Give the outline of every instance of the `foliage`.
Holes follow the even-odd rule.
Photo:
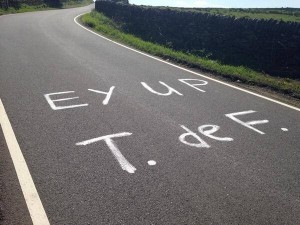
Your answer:
[[[43,10],[54,8],[65,8],[75,6],[81,6],[89,4],[93,2],[92,0],[0,0],[0,15],[11,13],[19,13],[32,11]],[[7,3],[8,5],[10,7],[7,7]]]
[[[8,14],[19,13],[29,12],[33,11],[42,10],[51,9],[45,4],[44,4],[36,6],[30,6],[25,4],[21,4],[18,8],[9,7],[8,9],[1,9],[0,7],[0,15]]]
[[[179,11],[185,11],[203,13],[207,13],[215,15],[219,15],[230,16],[237,18],[241,18],[260,19],[269,20],[271,19],[281,21],[292,22],[296,22],[300,23],[300,9],[296,8],[240,8],[185,8],[165,7],[159,7],[157,8],[164,9],[169,9]],[[149,8],[150,7],[144,6],[145,8]]]
[[[111,38],[148,53],[186,65],[193,67],[199,68],[205,71],[213,72],[215,74],[220,75],[233,80],[239,80],[243,82],[260,86],[268,87],[274,90],[291,95],[297,98],[300,98],[300,82],[290,79],[276,78],[250,69],[242,66],[225,65],[217,61],[199,57],[195,55],[180,51],[176,51],[161,45],[146,41],[143,40],[131,34],[129,34],[121,30],[121,26],[101,13],[93,11],[92,13],[86,14],[80,18],[82,23]]]

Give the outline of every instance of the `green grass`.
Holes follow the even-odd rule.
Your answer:
[[[228,16],[232,16],[236,18],[262,19],[268,20],[271,19],[281,21],[297,22],[300,23],[300,9],[296,8],[283,8],[265,9],[261,8],[255,9],[250,9],[232,8],[226,9],[228,8],[188,8],[166,7],[158,7],[163,9],[168,8],[172,10],[181,11],[190,11],[202,13],[207,13],[211,14]],[[147,8],[149,6],[143,6]]]
[[[52,9],[45,4],[36,6],[30,6],[25,4],[21,4],[20,8],[18,9],[11,7],[7,8],[9,9],[4,9],[0,8],[0,15],[8,14],[19,13],[20,13],[28,12],[37,11],[45,10]]]
[[[32,6],[25,4],[21,4],[19,8],[18,9],[16,8],[10,7],[7,9],[0,8],[0,16],[6,14],[22,13],[27,12],[40,11],[45,10],[58,9],[56,8],[50,7],[45,4],[38,5],[34,6]],[[90,4],[94,2],[91,0],[81,0],[79,1],[68,1],[64,3],[63,4],[61,8],[68,8],[84,6]]]
[[[208,72],[234,80],[238,80],[245,83],[270,88],[274,90],[294,97],[300,99],[300,82],[298,81],[286,78],[279,78],[270,76],[250,69],[242,66],[234,66],[221,64],[220,62],[198,57],[194,55],[175,50],[153,43],[142,40],[139,38],[127,33],[123,33],[121,26],[105,16],[101,13],[94,11],[93,12],[83,15],[80,19],[83,24],[115,40],[140,50],[162,58],[167,59],[192,67],[201,69]]]

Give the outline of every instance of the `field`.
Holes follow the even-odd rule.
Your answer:
[[[251,9],[233,8],[229,9],[225,8],[182,8],[168,7],[173,10],[184,11],[189,11],[219,15],[230,16],[237,18],[263,19],[267,20],[271,19],[281,21],[285,21],[296,22],[300,23],[300,9],[296,8],[267,8]],[[157,7],[160,8],[168,8],[166,7]]]

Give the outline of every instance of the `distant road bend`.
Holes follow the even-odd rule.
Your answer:
[[[300,224],[300,109],[267,99],[187,71],[143,55],[104,39],[84,29],[74,22],[75,17],[92,9],[90,7],[0,16],[0,122],[1,126],[0,143],[0,218],[3,224],[66,224],[70,225],[105,224],[160,224]]]

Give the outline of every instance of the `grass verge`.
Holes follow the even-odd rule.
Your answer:
[[[77,7],[85,6],[90,4],[94,2],[91,0],[84,0],[82,1],[71,1],[63,3],[62,7],[58,8],[50,7],[46,4],[44,4],[32,6],[25,4],[21,4],[19,8],[16,8],[10,7],[7,9],[0,8],[0,15],[20,13],[28,12],[39,11],[55,9],[61,9]]]
[[[286,78],[279,78],[270,76],[250,69],[242,66],[225,65],[219,62],[205,58],[201,58],[191,54],[171,49],[161,45],[145,41],[133,35],[123,32],[121,26],[105,16],[101,13],[94,11],[84,15],[79,20],[85,25],[102,34],[117,41],[140,50],[162,58],[171,60],[189,67],[197,68],[226,78],[234,81],[238,80],[245,83],[262,87],[266,87],[280,93],[287,94],[295,98],[300,99],[300,82],[298,81]]]
[[[25,4],[21,4],[19,9],[11,7],[10,7],[6,9],[0,8],[0,15],[10,14],[19,13],[30,12],[35,11],[39,11],[52,9],[53,8],[49,7],[45,4],[34,6],[30,6]]]

